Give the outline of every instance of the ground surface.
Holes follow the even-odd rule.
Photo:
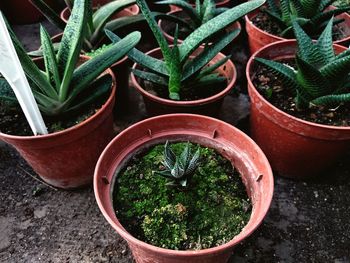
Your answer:
[[[12,148],[0,142],[0,262],[112,262],[129,263],[133,262],[128,246],[113,230],[104,219],[97,206],[91,187],[75,191],[64,191],[53,189],[33,179],[34,173]],[[298,182],[276,177],[274,197],[270,211],[261,227],[243,244],[236,248],[230,262],[334,262],[341,263],[350,262],[350,168],[349,155],[332,171],[316,181],[308,182]],[[248,101],[244,91],[242,64],[247,60],[246,52],[235,52],[234,59],[238,64],[241,94],[235,93],[226,98],[220,118],[245,130],[248,111]],[[136,95],[129,113],[118,119],[115,130],[118,131],[136,121],[145,117],[142,103]],[[38,46],[38,25],[16,27],[16,32],[26,44],[26,48],[31,49]]]

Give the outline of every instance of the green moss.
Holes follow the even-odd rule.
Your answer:
[[[116,213],[123,226],[134,236],[151,244],[161,247],[180,250],[210,248],[226,243],[239,233],[246,224],[250,217],[249,200],[238,173],[234,169],[229,161],[217,153],[212,149],[200,146],[201,157],[199,166],[186,189],[168,186],[168,179],[157,175],[153,175],[152,171],[161,169],[162,165],[164,145],[157,145],[141,156],[134,158],[117,176],[117,185],[113,194]],[[187,143],[175,143],[171,145],[175,153],[179,154]],[[198,145],[191,144],[192,149],[196,149]]]

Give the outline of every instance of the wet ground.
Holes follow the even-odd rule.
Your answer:
[[[0,141],[0,262],[110,262],[129,263],[133,262],[130,252],[126,244],[113,230],[104,219],[96,204],[92,187],[74,191],[64,191],[55,189],[40,182],[35,174],[20,156],[10,147]],[[229,262],[330,262],[341,263],[350,262],[350,153],[331,171],[310,182],[297,182],[276,176],[274,197],[270,211],[258,231],[236,248]],[[249,102],[245,93],[243,68],[247,58],[246,43],[243,36],[238,43],[233,53],[233,60],[238,66],[240,82],[235,91],[226,98],[221,112],[220,118],[246,131]],[[132,102],[129,111],[125,114],[116,116],[116,132],[145,117],[144,106],[137,94],[131,93]],[[29,51],[39,46],[38,24],[27,26],[17,26],[15,30]],[[50,33],[56,33],[56,29],[50,28]]]

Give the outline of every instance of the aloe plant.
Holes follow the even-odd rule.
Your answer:
[[[132,48],[137,44],[141,37],[139,32],[132,32],[118,43],[113,45],[102,53],[78,66],[80,52],[84,37],[84,32],[86,28],[88,9],[87,1],[83,0],[75,0],[72,15],[63,33],[61,44],[58,50],[57,54],[55,54],[51,40],[46,30],[42,26],[40,29],[45,71],[40,70],[26,53],[26,52],[9,25],[7,25],[18,56],[25,72],[30,82],[33,93],[40,109],[43,114],[53,116],[60,116],[75,111],[99,98],[103,95],[110,91],[111,81],[111,76],[107,75],[100,77],[101,73],[126,54]],[[2,99],[6,98],[6,96],[2,96]]]
[[[164,148],[164,156],[163,163],[165,170],[159,171],[153,171],[154,174],[162,176],[171,180],[170,185],[179,185],[185,187],[187,186],[188,181],[195,171],[197,169],[200,155],[199,147],[193,155],[191,152],[189,141],[186,146],[180,155],[176,156],[174,152],[170,147],[167,140]]]
[[[297,41],[298,47],[295,60],[296,62],[296,69],[290,66],[276,61],[272,61],[261,58],[255,58],[255,61],[265,66],[279,77],[285,87],[288,87],[295,95],[295,100],[297,108],[301,109],[316,105],[328,107],[333,107],[343,103],[350,102],[350,49],[336,55],[333,48],[332,39],[332,33],[333,17],[328,23],[325,29],[315,43],[311,38],[306,34],[296,21],[292,22]]]
[[[139,22],[143,20],[142,16],[138,15],[135,16],[131,19],[127,17],[123,17],[115,19],[112,18],[114,14],[131,5],[135,4],[135,0],[121,0],[113,1],[102,6],[96,10],[93,10],[92,4],[92,0],[86,0],[87,10],[86,23],[87,27],[85,33],[85,39],[83,47],[85,51],[89,51],[94,50],[98,48],[105,35],[103,30],[106,28],[110,30],[114,31],[123,27]],[[50,21],[58,27],[64,30],[65,24],[58,15],[50,6],[46,4],[44,0],[30,0],[47,18]],[[68,8],[72,8],[73,4],[72,1],[68,0],[64,2],[66,2]]]
[[[273,0],[267,0],[268,8],[263,11],[269,15],[273,21],[275,21],[282,31],[280,35],[283,37],[292,37],[293,30],[292,21],[295,20],[299,23],[308,34],[314,38],[320,34],[324,29],[328,21],[331,17],[336,16],[350,10],[350,6],[342,7],[332,10],[326,9],[331,6],[336,0],[281,0],[277,1]],[[343,19],[335,19],[334,24],[343,22]]]
[[[232,31],[219,37],[216,42],[210,46],[206,46],[203,51],[194,58],[190,58],[190,55],[202,44],[215,34],[241,17],[264,4],[265,0],[255,0],[247,2],[226,11],[210,20],[195,30],[180,44],[178,44],[176,32],[173,46],[169,46],[149,9],[145,0],[136,0],[160,47],[164,60],[156,59],[137,50],[133,49],[128,53],[128,57],[147,70],[134,69],[133,73],[140,78],[147,80],[159,86],[164,89],[168,89],[169,98],[173,100],[180,100],[180,93],[182,89],[201,89],[216,86],[226,82],[226,78],[219,75],[215,70],[227,62],[230,57],[226,57],[215,63],[207,67],[205,67],[216,55],[238,35],[239,31],[238,29]],[[117,42],[121,39],[110,31],[106,31],[108,36],[113,42]]]
[[[199,27],[203,24],[207,22],[211,19],[227,10],[229,8],[217,8],[215,4],[214,0],[207,0],[199,1],[201,0],[196,0],[196,3],[194,7],[185,0],[162,0],[164,1],[155,2],[155,4],[166,5],[173,5],[178,7],[182,9],[182,12],[186,13],[190,19],[186,20],[183,20],[183,24],[187,26],[188,31],[192,31]]]

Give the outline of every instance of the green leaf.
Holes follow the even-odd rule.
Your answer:
[[[168,86],[169,94],[169,98],[175,100],[180,100],[180,96],[179,93],[181,88],[182,70],[182,66],[179,59],[179,50],[177,40],[178,42],[178,25],[176,25],[174,40],[174,45],[172,49],[172,59],[169,70],[169,81]]]
[[[164,61],[160,60],[157,59],[143,53],[135,48],[132,48],[128,53],[128,57],[136,63],[153,71],[165,76],[169,77],[169,73],[168,72],[165,64]],[[105,30],[106,34],[110,39],[113,43],[117,43],[122,39],[112,32],[108,30]]]
[[[57,63],[56,57],[51,39],[44,27],[40,26],[40,31],[43,54],[43,55],[46,71],[48,77],[48,81],[55,84],[56,91],[58,91],[61,84]]]
[[[164,36],[158,26],[157,23],[154,18],[153,15],[149,9],[147,4],[145,0],[136,0],[137,3],[141,10],[142,14],[143,14],[159,45],[161,49],[167,68],[170,68],[170,64],[172,59],[171,50]]]
[[[59,14],[55,11],[43,0],[30,0],[31,3],[48,19],[52,24],[56,26],[62,30],[64,30],[65,26],[66,26],[65,22],[61,19]]]
[[[36,87],[40,89],[42,93],[47,95],[55,99],[59,98],[56,91],[51,84],[47,81],[46,76],[35,64],[27,54],[25,50],[20,42],[9,25],[6,20],[6,24],[13,43],[18,57],[21,63],[23,69],[27,77],[32,80],[35,85],[31,86],[32,90],[35,90]]]
[[[42,57],[43,55],[43,51],[41,46],[38,50],[30,51],[32,52],[27,52],[27,56],[28,55],[32,57]],[[58,50],[60,45],[60,43],[54,43],[53,44],[52,43],[53,47],[55,54]]]
[[[280,16],[281,15],[280,10],[275,0],[267,0],[267,4],[269,8],[271,11],[272,12],[276,15]]]
[[[142,71],[137,69],[132,69],[133,74],[136,76],[140,78],[151,82],[162,86],[168,86],[168,81],[163,77],[153,73],[149,72]]]
[[[194,81],[188,84],[189,86],[190,84],[191,89],[197,89],[195,88],[202,89],[208,87],[217,87],[217,85],[220,85],[224,83],[227,83],[227,79],[225,77],[221,76],[217,73],[213,73],[204,76],[199,79],[197,79]]]
[[[321,74],[331,83],[334,88],[335,89],[339,87],[339,85],[343,84],[344,80],[345,79],[346,79],[350,72],[350,55],[343,57],[336,59],[324,66],[320,69]]]
[[[112,79],[111,75],[105,75],[99,78],[90,85],[88,92],[88,96],[82,99],[78,98],[75,99],[74,103],[72,103],[73,106],[67,108],[65,111],[66,114],[72,113],[97,100],[101,97],[105,95],[109,92],[110,92],[112,84]]]
[[[61,85],[59,91],[59,98],[61,102],[66,100],[72,76],[78,60],[83,40],[84,31],[87,22],[86,18],[88,10],[87,9],[88,7],[85,0],[75,0],[71,15],[63,34],[60,47],[58,53],[58,67],[62,80]]]
[[[297,55],[296,60],[298,68],[297,77],[298,82],[305,92],[309,94],[312,98],[316,98],[330,93],[331,92],[330,87],[330,85],[327,79],[313,66],[301,58]]]
[[[113,1],[106,4],[99,8],[93,15],[93,23],[94,31],[91,38],[93,39],[92,42],[99,36],[100,36],[104,27],[114,14],[129,6],[133,4],[135,4],[135,0],[120,0],[116,1]]]
[[[4,102],[5,100],[5,103],[9,103],[9,105],[13,106],[18,104],[18,102],[14,92],[9,84],[6,80],[6,79],[0,77],[0,103]]]
[[[338,105],[341,103],[346,103],[350,102],[350,93],[345,93],[347,94],[329,95],[323,96],[315,99],[311,101],[312,104],[319,105],[323,105],[327,106],[334,105]]]
[[[209,47],[202,51],[199,55],[195,56],[195,58],[191,60],[185,65],[184,70],[182,81],[184,81],[189,78],[195,74],[202,68],[210,62],[214,57],[238,35],[240,31],[241,30],[237,29],[223,36],[223,37]]]
[[[210,74],[220,67],[221,66],[225,64],[231,57],[232,56],[226,56],[224,58],[209,66],[205,67],[201,70],[196,78],[199,79],[204,76]]]
[[[316,44],[314,44],[312,40],[304,31],[296,21],[293,21],[293,27],[294,31],[298,44],[298,53],[301,59],[302,59],[310,64],[315,65],[321,65],[319,66],[326,64],[325,59],[322,55]]]
[[[255,62],[256,61],[261,64],[267,66],[274,74],[278,76],[279,80],[280,78],[285,87],[295,92],[299,87],[298,82],[296,76],[296,71],[292,68],[291,67],[281,63],[275,61],[263,59],[264,58],[255,58]]]
[[[264,4],[265,0],[253,0],[242,4],[230,9],[223,13],[215,17],[206,23],[201,26],[192,33],[187,37],[179,48],[180,58],[182,64],[190,56],[193,51],[199,47],[202,43],[213,35],[217,32],[223,29],[227,26],[231,24],[241,17],[259,7]]]
[[[332,61],[335,57],[333,46],[332,37],[333,18],[331,18],[331,19],[328,23],[325,29],[320,36],[317,42],[317,45],[318,49],[323,57],[325,62],[328,63]]]
[[[318,0],[300,0],[301,5],[303,6],[303,10],[305,17],[310,18],[314,16],[318,11],[319,5],[320,5],[320,1]]]
[[[290,25],[291,20],[290,13],[290,9],[289,0],[280,0],[281,13],[281,17],[284,22],[288,25]]]
[[[215,3],[211,0],[204,0],[204,11],[202,17],[202,22],[200,23],[205,23],[207,22],[214,17],[215,5]]]
[[[344,7],[338,8],[334,10],[324,11],[326,12],[319,13],[311,19],[311,22],[316,25],[320,24],[324,21],[328,21],[330,18],[334,16],[335,17],[340,14],[345,13],[343,12],[347,12],[350,10],[350,6],[348,7]]]
[[[120,58],[124,57],[128,51],[132,49],[139,41],[141,37],[140,32],[135,32],[131,33],[118,42],[112,45],[102,53],[98,55],[87,61],[78,67],[74,72],[71,83],[72,90],[68,100],[71,100],[77,96],[83,90],[97,77],[104,71],[113,64],[117,62]]]

